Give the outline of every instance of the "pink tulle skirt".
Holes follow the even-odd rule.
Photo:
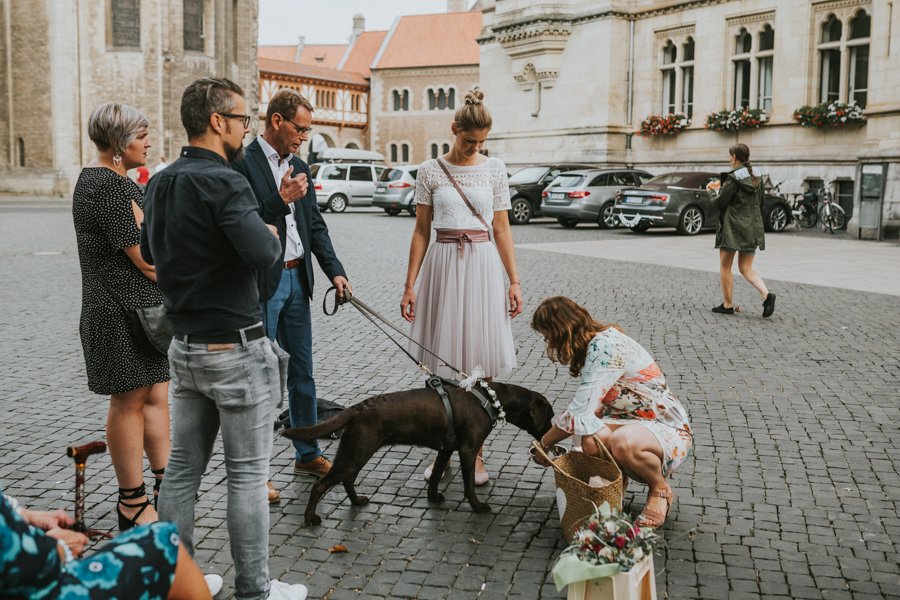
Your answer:
[[[517,366],[511,331],[504,271],[497,249],[492,242],[466,243],[461,257],[456,243],[433,243],[427,251],[418,280],[415,318],[411,330],[411,337],[450,364],[469,374],[478,366],[486,377],[505,378]],[[410,343],[409,350],[435,373],[448,378],[459,378],[458,374],[447,368],[440,361]]]

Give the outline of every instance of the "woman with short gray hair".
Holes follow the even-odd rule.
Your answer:
[[[154,491],[158,491],[170,451],[168,399],[169,364],[165,355],[143,349],[132,336],[125,310],[161,304],[163,297],[157,286],[155,269],[142,259],[139,247],[143,210],[142,191],[127,175],[127,171],[145,164],[149,147],[149,120],[140,110],[127,105],[110,102],[98,106],[89,117],[88,133],[98,150],[98,158],[82,170],[73,194],[73,215],[82,275],[82,302],[80,333],[90,391],[111,396],[107,420],[107,442],[119,487],[117,512],[120,530],[157,520],[156,512],[147,496],[143,478],[143,455],[145,451],[156,480]]]

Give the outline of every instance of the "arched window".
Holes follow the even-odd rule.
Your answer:
[[[390,144],[390,152],[391,162],[395,164],[397,163],[398,159],[398,148],[397,144]]]
[[[451,88],[450,88],[448,92],[448,108],[451,109],[455,109],[455,89]]]
[[[842,24],[833,13],[828,18],[822,27],[821,38],[821,43],[837,42],[841,40],[842,32]]]
[[[438,149],[438,144],[434,143],[432,144],[431,145],[431,158],[435,160],[438,156],[439,148]]]
[[[410,159],[410,148],[409,144],[404,143],[401,147],[402,157],[402,163],[408,163]]]
[[[682,60],[681,67],[682,89],[682,98],[681,111],[686,115],[688,119],[692,119],[693,109],[694,60],[695,43],[692,37],[688,37],[682,47]]]
[[[871,21],[869,15],[864,11],[859,11],[850,24],[850,38],[848,45],[850,50],[849,99],[856,102],[860,107],[865,107],[867,102],[869,47]]]
[[[772,107],[773,73],[774,49],[774,31],[770,25],[766,24],[763,29],[759,34],[759,42],[756,54],[756,58],[758,73],[757,100],[757,107],[769,112]]]
[[[437,103],[438,109],[442,110],[447,108],[447,96],[445,91],[442,87],[438,90],[438,94]]]
[[[668,114],[676,112],[676,82],[677,72],[676,68],[677,50],[675,45],[670,39],[663,49],[661,73],[662,75],[662,114]]]
[[[450,149],[450,145],[448,143],[444,143],[442,146],[442,153],[445,154],[449,153]]]
[[[18,162],[18,167],[25,167],[26,165],[25,142],[23,137],[17,137]]]
[[[735,53],[732,59],[734,70],[734,89],[733,104],[735,108],[742,107],[750,107],[751,95],[750,91],[751,79],[751,65],[752,37],[746,29],[741,29],[735,40]]]
[[[437,100],[435,92],[433,89],[428,89],[428,106],[429,110],[435,110],[437,106]]]

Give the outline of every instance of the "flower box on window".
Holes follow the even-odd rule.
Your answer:
[[[683,113],[672,113],[665,115],[651,114],[642,120],[639,134],[647,137],[670,136],[675,135],[690,124],[689,120]]]
[[[737,108],[730,110],[724,110],[712,113],[707,115],[706,126],[710,130],[722,132],[734,132],[746,129],[751,129],[758,128],[768,121],[769,117],[768,113],[762,109]]]
[[[793,117],[801,126],[821,128],[828,127],[840,127],[851,124],[863,123],[865,119],[862,108],[853,101],[849,103],[834,101],[811,106],[802,106],[794,111]]]

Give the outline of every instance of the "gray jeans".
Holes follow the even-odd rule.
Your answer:
[[[275,343],[265,338],[237,344],[230,350],[210,352],[206,344],[185,343],[178,339],[173,340],[168,353],[171,369],[170,399],[172,404],[172,449],[159,499],[159,519],[174,522],[188,551],[193,555],[194,501],[201,479],[211,457],[217,434],[221,428],[228,489],[227,520],[231,551],[236,573],[235,580],[236,597],[243,600],[266,598],[269,586],[268,561],[269,514],[266,493],[266,484],[273,441],[273,424],[276,408],[284,399],[287,356]]]

